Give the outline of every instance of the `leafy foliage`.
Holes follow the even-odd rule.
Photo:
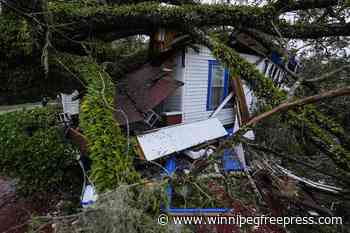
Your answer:
[[[29,96],[32,96],[32,92],[33,88],[29,87],[32,85],[36,87],[40,85],[33,85],[33,80],[37,80],[40,76],[37,67],[34,71],[35,67],[40,66],[40,59],[35,59],[32,53],[34,44],[32,38],[30,26],[28,22],[14,14],[7,13],[7,14],[2,13],[0,16],[0,30],[1,34],[0,45],[0,80],[2,84],[0,87],[0,103],[8,103],[17,96],[17,103],[21,102],[21,99],[29,99]],[[19,89],[23,89],[20,92]]]
[[[109,75],[104,71],[90,58],[85,57],[80,58],[69,56],[65,56],[61,59],[71,67],[73,72],[77,73],[86,84],[87,91],[82,104],[80,118],[80,124],[88,141],[89,147],[89,157],[92,161],[92,168],[91,175],[94,182],[99,190],[103,190],[112,189],[121,184],[125,183],[129,184],[138,181],[139,176],[134,168],[133,163],[134,153],[131,146],[127,150],[127,140],[118,124],[113,117],[114,107],[114,100],[115,88]]]
[[[69,177],[67,171],[73,167],[76,153],[73,147],[64,141],[63,133],[57,123],[56,118],[57,109],[52,108],[38,109],[26,111],[19,111],[0,115],[0,172],[7,175],[18,179],[18,187],[23,194],[27,194],[53,192],[67,188],[68,189],[72,179]]]
[[[4,56],[8,58],[19,56],[29,55],[32,51],[33,47],[33,43],[29,24],[24,19],[13,14],[4,14],[0,16],[0,29],[1,33],[0,48],[0,55]]]

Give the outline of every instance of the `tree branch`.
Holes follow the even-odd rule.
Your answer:
[[[329,72],[325,74],[318,78],[310,79],[305,79],[304,82],[319,82],[324,81],[331,77],[337,73],[342,71],[346,69],[350,69],[350,65],[345,65],[339,68]]]
[[[290,89],[288,93],[288,99],[294,98],[296,90],[302,85],[304,84],[304,85],[308,86],[311,84],[309,83],[318,82],[324,81],[331,77],[337,73],[345,69],[350,68],[350,65],[344,65],[344,66],[329,72],[325,74],[318,78],[310,79],[306,79],[302,77],[299,77]]]
[[[337,97],[341,96],[350,95],[350,87],[344,87],[346,88],[342,88],[333,90],[316,95],[311,96],[295,101],[291,102],[283,103],[269,111],[263,113],[256,117],[255,117],[249,121],[246,125],[248,126],[252,126],[264,119],[269,117],[274,114],[292,109],[293,108],[300,107],[304,105],[315,103],[325,99]]]
[[[327,175],[327,176],[335,178],[341,180],[345,183],[349,184],[350,186],[350,182],[348,178],[348,173],[343,174],[344,176],[335,175],[335,174],[317,168],[313,165],[305,162],[301,160],[295,159],[296,156],[292,156],[283,153],[283,152],[272,149],[258,144],[254,144],[246,141],[247,140],[242,140],[243,143],[260,151],[261,151],[272,154],[276,156],[299,164],[304,166],[321,174]]]
[[[260,7],[248,6],[207,5],[209,4],[192,5],[170,6],[163,6],[157,3],[141,3],[133,5],[103,5],[92,7],[87,7],[77,3],[68,3],[58,2],[51,5],[51,10],[55,16],[55,21],[60,24],[74,21],[76,23],[61,30],[68,36],[77,40],[82,40],[92,35],[96,37],[103,35],[110,32],[121,32],[130,31],[130,28],[137,28],[149,32],[159,27],[164,26],[180,30],[185,28],[189,25],[195,27],[224,25],[239,26],[243,21],[246,26],[257,27],[263,27],[261,17],[272,18],[268,14],[268,9]]]
[[[340,5],[341,2],[337,0],[298,0],[290,1],[282,0],[278,0],[277,2],[273,4],[273,5],[278,12],[281,13],[299,10],[305,10],[319,8],[326,8],[332,6]]]
[[[80,2],[50,2],[49,9],[53,16],[53,25],[49,25],[52,31],[53,45],[62,51],[82,51],[80,42],[86,40],[93,38],[112,41],[117,39],[139,34],[149,34],[159,27],[165,27],[179,31],[186,31],[188,25],[199,28],[206,27],[212,27],[225,25],[237,28],[249,28],[259,30],[265,33],[274,36],[278,35],[271,25],[271,20],[278,27],[283,37],[288,38],[317,38],[329,36],[345,36],[350,35],[350,23],[346,24],[335,24],[323,25],[315,24],[291,25],[285,22],[276,20],[272,13],[275,10],[269,5],[263,7],[251,6],[238,6],[198,4],[198,5],[189,4],[176,6],[172,5],[162,5],[152,2],[124,5],[87,5]],[[334,0],[305,0],[307,7],[316,7],[334,3]],[[17,9],[16,13],[21,14],[30,20],[40,23],[32,14],[27,13],[30,9],[20,12]],[[301,5],[301,1],[291,3],[295,9]],[[75,43],[67,43],[67,40],[77,42]],[[55,25],[61,25],[57,29]],[[0,0],[2,2],[7,2],[4,0]],[[47,25],[40,25],[44,27]]]
[[[287,38],[302,39],[316,39],[324,37],[345,36],[350,36],[350,23],[342,24],[343,23],[325,24],[300,24],[292,25],[285,23],[280,22],[278,25],[283,36]],[[270,34],[274,34],[273,31],[270,30]]]

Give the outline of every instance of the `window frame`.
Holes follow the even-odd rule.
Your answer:
[[[208,60],[208,76],[207,95],[206,111],[211,111],[215,110],[212,103],[212,90],[211,92],[212,86],[212,75],[213,67],[221,64],[216,60]],[[220,101],[220,103],[228,96],[229,86],[229,71],[225,66],[224,68],[224,86],[223,88],[224,92]],[[225,106],[224,108],[231,108],[226,106]]]

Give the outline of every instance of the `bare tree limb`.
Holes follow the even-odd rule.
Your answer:
[[[329,72],[325,74],[318,78],[310,79],[306,79],[302,77],[298,76],[297,76],[298,78],[291,88],[290,89],[288,93],[288,99],[294,98],[296,90],[302,85],[304,84],[308,85],[310,83],[319,82],[324,81],[331,77],[337,73],[345,69],[350,68],[350,65],[344,65],[344,66]]]
[[[291,156],[283,153],[284,152],[274,150],[274,149],[269,148],[262,145],[256,144],[254,144],[243,139],[242,142],[247,145],[257,150],[272,154],[276,156],[296,163],[304,166],[321,174],[327,175],[327,176],[335,178],[341,180],[345,183],[350,184],[350,183],[349,179],[345,176],[345,177],[337,175],[334,174],[315,167],[314,165],[308,163],[301,160],[296,159],[295,156]]]
[[[310,79],[305,79],[304,82],[319,82],[324,81],[331,77],[337,73],[338,73],[346,69],[350,69],[350,65],[345,65],[339,68],[329,72],[325,74],[318,78]]]
[[[350,87],[344,87],[346,88],[341,88],[316,95],[307,97],[296,101],[291,102],[283,103],[269,111],[263,113],[255,117],[250,120],[242,127],[237,131],[235,133],[231,138],[226,140],[219,146],[218,151],[222,150],[224,148],[228,145],[231,145],[233,140],[235,144],[241,137],[248,131],[252,129],[255,125],[261,121],[266,119],[277,113],[284,112],[292,109],[298,107],[318,102],[325,99],[337,97],[346,95],[350,95]]]
[[[293,108],[300,107],[304,105],[315,103],[325,99],[337,97],[341,96],[350,95],[350,87],[344,87],[346,88],[342,88],[333,90],[316,95],[311,96],[298,100],[291,102],[283,103],[269,111],[263,113],[253,118],[248,122],[247,122],[246,126],[252,126],[264,119],[269,117],[279,112],[281,112],[289,110]]]

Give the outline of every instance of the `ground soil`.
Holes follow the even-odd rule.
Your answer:
[[[50,203],[46,201],[33,201],[28,198],[28,199],[20,197],[16,194],[15,186],[13,181],[7,178],[0,176],[0,233],[22,233],[26,232],[28,220],[30,220],[31,216],[41,216],[45,215],[49,212],[50,208]],[[46,229],[45,232],[51,232],[51,229]]]

